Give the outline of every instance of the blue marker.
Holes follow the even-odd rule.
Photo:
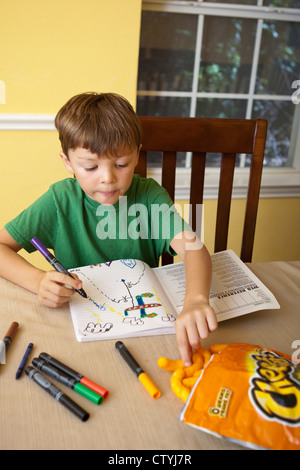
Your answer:
[[[26,350],[19,367],[16,374],[16,379],[19,379],[21,376],[26,365],[28,358],[31,353],[33,347],[33,343],[29,343],[29,344]]]

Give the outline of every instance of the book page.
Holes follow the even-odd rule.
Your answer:
[[[158,280],[147,264],[141,261],[132,259],[127,259],[78,268],[69,271],[76,273],[83,282],[83,286],[89,298],[84,298],[79,295],[74,295],[69,303],[77,341],[91,341],[116,338],[159,334],[174,333],[174,323],[176,318],[174,310]]]
[[[281,308],[274,296],[240,259],[232,250],[227,250],[212,255],[213,276],[210,297],[210,302],[216,313],[219,322],[220,321],[237,316],[265,309],[276,309]]]
[[[183,306],[185,295],[186,287],[184,262],[175,263],[156,268],[151,268],[168,294],[178,314],[181,312]]]
[[[281,308],[274,296],[240,259],[232,250],[226,250],[211,255],[213,271],[212,272],[212,282],[210,296],[210,304],[214,308],[218,321],[222,321],[231,318],[263,309],[276,309]],[[181,311],[183,304],[185,292],[185,276],[183,263],[176,263],[173,265],[168,265],[153,269],[153,270],[179,312]]]

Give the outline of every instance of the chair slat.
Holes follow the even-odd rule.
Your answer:
[[[222,154],[221,164],[219,188],[216,225],[215,240],[215,246],[214,248],[215,252],[221,251],[227,249],[227,244],[230,212],[233,181],[236,155],[234,154]]]
[[[200,222],[196,220],[199,213],[197,209],[197,205],[203,204],[204,181],[205,173],[206,153],[202,152],[194,152],[192,156],[191,175],[190,198],[191,209],[190,220],[190,224],[196,233]],[[199,233],[196,234],[200,237]]]
[[[174,201],[175,191],[176,169],[176,152],[165,151],[167,152],[163,152],[162,167],[162,185],[168,192],[172,200]]]

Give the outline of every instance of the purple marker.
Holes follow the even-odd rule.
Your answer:
[[[49,251],[35,236],[31,241],[31,242],[35,247],[56,270],[73,278],[73,277],[59,262]],[[82,297],[87,298],[87,296],[86,292],[82,289],[74,289],[75,291],[79,293]]]

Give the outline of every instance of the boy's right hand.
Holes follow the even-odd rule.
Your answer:
[[[56,271],[50,271],[46,272],[42,272],[39,277],[38,288],[37,294],[39,299],[42,304],[48,307],[55,308],[60,306],[65,303],[69,301],[74,294],[75,293],[74,288],[78,289],[82,288],[82,282],[77,275],[72,273],[72,276],[76,277],[76,279]]]

